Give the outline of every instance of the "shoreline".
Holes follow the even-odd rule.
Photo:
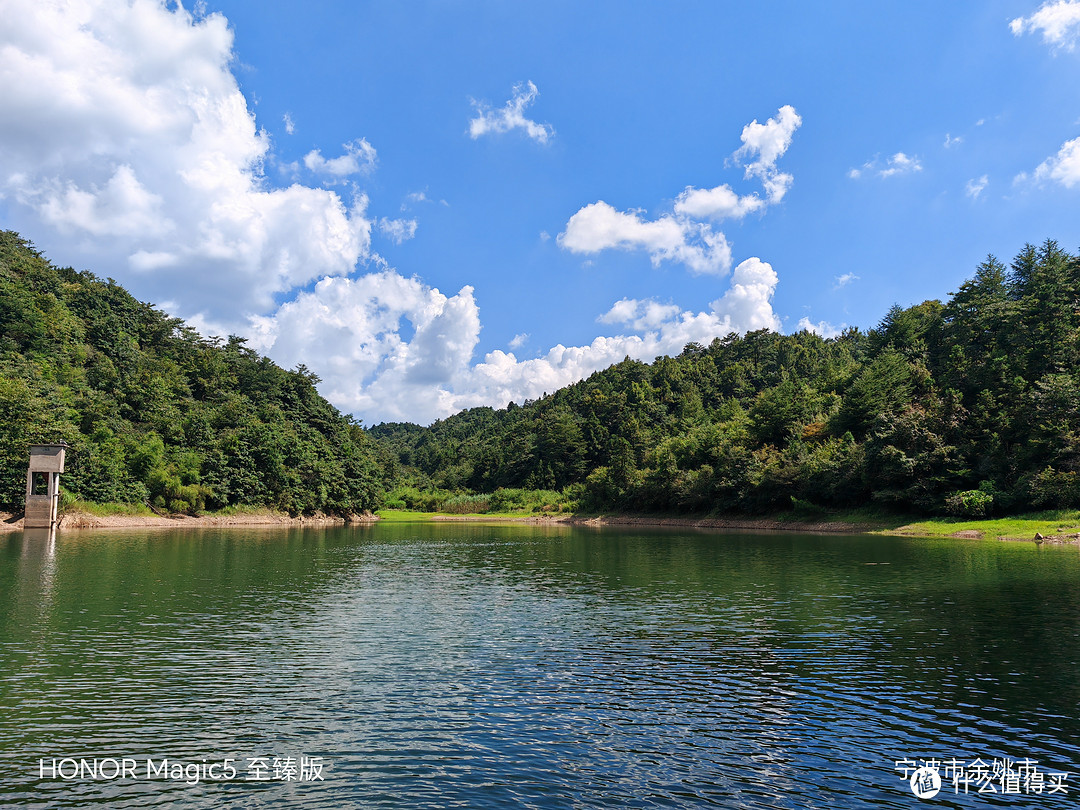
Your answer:
[[[593,526],[641,526],[716,529],[739,529],[862,534],[875,530],[875,525],[866,523],[848,523],[840,521],[784,521],[766,518],[701,518],[625,515],[532,515],[510,516],[460,515],[432,514],[427,522],[499,522],[545,524],[559,524]]]
[[[536,525],[669,527],[703,529],[734,529],[863,534],[879,528],[870,523],[848,523],[840,521],[783,521],[765,518],[699,518],[623,515],[526,514],[518,515],[487,515],[481,514],[455,515],[425,513],[417,522],[493,523],[518,523]],[[383,520],[378,515],[351,515],[348,519],[339,516],[321,515],[292,517],[286,514],[268,511],[225,515],[96,515],[79,511],[60,515],[57,530],[210,528],[260,526],[338,526],[375,523]],[[0,512],[0,533],[24,530],[22,517]]]
[[[561,524],[583,526],[642,526],[710,529],[734,529],[863,534],[881,528],[870,523],[851,523],[840,521],[784,521],[766,518],[704,518],[627,515],[526,514],[518,515],[490,515],[480,514],[452,515],[422,512],[417,522],[519,523],[538,525]],[[292,517],[286,514],[269,511],[223,515],[95,515],[81,511],[62,514],[56,528],[70,530],[133,528],[179,528],[249,526],[337,526],[378,523],[383,519],[376,515],[351,515],[348,519],[339,516],[321,515]],[[21,517],[0,512],[0,532],[24,530]]]
[[[775,531],[795,531],[799,532],[864,534],[874,531],[876,527],[872,524],[825,520],[818,521],[796,520],[787,521],[770,518],[736,517],[728,518],[695,518],[623,515],[602,515],[591,518],[582,518],[578,522],[585,525],[646,526],[710,529],[737,529]]]
[[[420,513],[384,518],[374,514],[290,516],[286,513],[265,510],[233,514],[181,515],[95,515],[85,511],[68,512],[60,517],[57,529],[68,531],[103,529],[154,529],[250,527],[320,527],[373,524],[379,522],[433,522],[585,526],[592,527],[612,526],[793,532],[828,534],[867,534],[946,539],[992,540],[1057,545],[1080,545],[1080,533],[1060,531],[1039,535],[994,532],[989,524],[985,530],[969,528],[947,533],[929,530],[925,525],[914,523],[896,526],[873,521],[816,520],[782,519],[763,517],[689,517],[622,514],[505,514],[501,515]],[[0,512],[0,533],[24,531],[22,516]]]
[[[929,524],[915,522],[887,524],[883,522],[828,519],[818,520],[782,519],[763,517],[688,517],[623,514],[593,515],[561,514],[517,515],[452,515],[436,513],[412,513],[418,516],[401,522],[523,523],[542,525],[673,527],[678,528],[794,532],[829,534],[866,534],[933,539],[955,539],[1045,543],[1049,545],[1080,545],[1080,533],[1074,531],[1022,534],[995,531],[992,520],[987,520],[985,529],[959,528],[953,532],[932,531],[925,527]],[[970,521],[958,525],[970,526]]]
[[[298,527],[339,526],[377,522],[378,518],[373,515],[351,515],[347,518],[339,516],[319,515],[291,517],[287,514],[269,511],[226,515],[211,514],[198,516],[182,515],[94,515],[84,511],[66,513],[60,516],[57,526],[57,530],[130,529],[158,528],[162,529],[273,526],[293,526]],[[24,530],[22,517],[0,512],[0,533]]]

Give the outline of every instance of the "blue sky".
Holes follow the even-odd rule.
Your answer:
[[[81,0],[70,4],[1,0],[0,63],[0,102],[10,113],[0,123],[0,225],[21,231],[55,260],[106,275],[210,333],[239,333],[285,366],[303,362],[323,377],[322,393],[369,424],[391,418],[427,422],[465,407],[539,396],[629,354],[646,360],[731,330],[872,327],[891,305],[947,297],[989,252],[1008,260],[1026,243],[1052,238],[1075,251],[1080,238],[1080,2],[836,3],[262,3],[220,0],[183,8],[146,1]]]

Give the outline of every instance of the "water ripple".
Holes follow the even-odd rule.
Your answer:
[[[11,806],[334,808],[345,806],[496,807],[911,807],[914,798],[893,763],[902,759],[1031,757],[1047,770],[1076,771],[1079,760],[1080,566],[1075,555],[993,544],[918,542],[897,539],[600,532],[564,529],[418,525],[315,531],[59,536],[53,559],[16,537],[0,548],[0,801]],[[42,779],[36,770],[41,757],[124,757],[198,763],[235,758],[241,773],[232,781]],[[322,757],[324,781],[246,781],[248,757]],[[943,806],[1071,807],[1069,796],[955,796],[950,789],[935,799]]]

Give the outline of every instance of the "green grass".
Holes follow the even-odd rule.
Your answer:
[[[1037,532],[1047,536],[1080,533],[1080,510],[1051,510],[1005,517],[977,519],[953,517],[932,517],[898,514],[868,507],[866,508],[833,512],[797,509],[775,516],[781,522],[816,521],[857,524],[877,533],[932,537],[947,537],[961,531],[979,531],[985,539],[1010,538],[1033,538]]]
[[[435,513],[461,515],[499,515],[504,516],[543,513],[570,513],[575,511],[579,494],[580,485],[560,491],[500,488],[491,493],[474,493],[427,488],[422,490],[415,486],[410,485],[396,487],[384,496],[385,509],[417,513]]]
[[[60,509],[61,514],[82,512],[96,517],[129,516],[151,517],[171,514],[166,510],[160,510],[156,513],[144,504],[120,503],[98,503],[75,499],[64,499]],[[262,506],[234,505],[217,510],[206,510],[198,512],[197,516],[208,516],[277,515],[284,516],[288,513]]]
[[[888,530],[895,533],[934,537],[945,537],[960,531],[980,531],[987,540],[1002,537],[1031,539],[1037,532],[1046,535],[1074,534],[1080,532],[1080,513],[1076,510],[1051,510],[1009,517],[977,520],[958,518],[937,518],[916,521]]]
[[[376,516],[386,522],[408,522],[429,521],[435,513],[395,509],[380,509],[375,512]]]
[[[61,513],[83,512],[97,517],[120,516],[153,516],[154,514],[149,508],[142,504],[116,503],[97,503],[79,500],[72,500],[64,503]]]
[[[917,518],[911,515],[897,513],[870,506],[852,509],[833,510],[797,505],[794,509],[777,513],[768,517],[781,522],[826,522],[850,524],[867,527],[876,531],[895,529],[910,523]]]
[[[814,509],[798,509],[759,517],[784,523],[811,522],[849,524],[861,530],[875,533],[931,537],[947,537],[961,531],[979,531],[985,539],[1010,538],[1033,538],[1036,532],[1048,536],[1080,533],[1080,510],[1054,510],[1009,517],[977,520],[945,517],[931,518],[902,515],[868,507],[868,508],[832,512]],[[479,513],[470,514],[383,509],[375,513],[386,522],[419,522],[430,521],[437,516],[473,517],[485,519],[502,518],[511,519],[537,515],[539,513],[519,512]],[[683,517],[694,519],[693,515],[656,515],[655,517]],[[698,516],[700,517],[730,518],[734,515]]]
[[[1080,510],[1051,510],[1005,517],[976,519],[953,517],[933,517],[899,514],[870,507],[832,512],[811,507],[778,514],[773,518],[781,522],[816,521],[854,524],[876,533],[932,537],[947,537],[961,531],[979,531],[985,539],[1010,538],[1033,538],[1037,532],[1047,536],[1080,533]]]
[[[1037,532],[1047,536],[1080,533],[1080,510],[1052,510],[1007,517],[975,520],[949,517],[928,518],[909,515],[899,515],[870,507],[836,512],[809,507],[760,516],[783,523],[822,522],[849,524],[862,530],[878,533],[931,537],[947,537],[961,531],[979,531],[986,540],[1002,537],[1031,539]],[[542,511],[536,507],[545,500],[519,496],[525,491],[515,491],[513,499],[506,499],[519,508],[512,511],[465,512],[459,511],[424,511],[401,509],[382,509],[375,512],[381,520],[392,523],[427,522],[438,516],[465,518],[473,517],[487,520],[574,514],[570,511]],[[120,516],[154,516],[153,512],[143,504],[97,503],[71,499],[63,504],[62,513],[83,512],[97,517]],[[274,510],[265,507],[238,505],[200,514],[221,516],[277,514]],[[695,517],[691,515],[659,515],[656,517]],[[735,517],[731,515],[699,515],[698,517]],[[460,508],[461,503],[451,504]]]
[[[392,509],[382,509],[374,512],[382,521],[395,523],[400,522],[423,522],[430,521],[437,517],[474,518],[487,520],[500,519],[514,519],[547,516],[557,514],[566,516],[570,513],[520,512],[494,512],[472,513],[450,512],[432,512]]]
[[[276,515],[287,516],[287,513],[282,511],[263,506],[235,505],[230,505],[217,510],[212,510],[200,511],[198,515],[215,516],[260,515]]]

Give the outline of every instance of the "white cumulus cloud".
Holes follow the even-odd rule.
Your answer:
[[[514,85],[511,98],[501,109],[493,110],[484,103],[474,100],[472,102],[477,116],[469,121],[469,134],[474,140],[484,135],[495,133],[503,133],[518,129],[522,130],[528,137],[540,143],[546,143],[554,134],[553,128],[547,124],[540,124],[525,117],[525,109],[535,101],[539,94],[538,87],[531,81]]]
[[[564,248],[576,253],[594,253],[605,249],[646,250],[655,266],[665,260],[683,263],[694,273],[724,274],[731,266],[731,250],[723,233],[713,231],[709,225],[672,216],[663,216],[656,220],[643,220],[638,212],[620,212],[602,200],[586,206],[573,215],[556,241]]]
[[[687,187],[676,200],[674,207],[675,213],[696,219],[711,219],[718,220],[732,218],[740,219],[750,213],[761,210],[767,205],[764,199],[753,193],[741,197],[729,185],[724,184],[711,189],[702,189]]]
[[[842,333],[846,326],[846,324],[835,326],[824,320],[814,323],[807,317],[802,317],[797,324],[799,330],[803,330],[811,332],[827,339],[835,337]]]
[[[888,177],[900,174],[905,174],[923,171],[921,163],[917,157],[908,155],[902,152],[898,152],[887,159],[886,166],[879,171],[880,177]]]
[[[670,320],[680,312],[680,308],[673,304],[662,304],[654,300],[641,300],[624,298],[614,304],[610,310],[598,318],[599,322],[611,324],[626,324],[637,330],[653,329]]]
[[[761,181],[765,196],[754,193],[740,195],[726,183],[707,190],[689,186],[675,199],[672,212],[649,220],[638,210],[620,211],[602,200],[586,205],[573,214],[557,240],[560,246],[574,253],[591,254],[610,249],[647,251],[654,266],[666,261],[681,263],[694,273],[723,275],[729,271],[732,261],[731,247],[724,233],[713,229],[708,220],[738,219],[780,201],[791,186],[792,176],[776,170],[776,162],[787,150],[802,119],[789,104],[764,124],[753,121],[744,128],[741,137],[743,144],[733,156],[745,165],[745,177],[756,177]]]
[[[378,230],[396,244],[400,244],[414,237],[419,223],[414,219],[391,219],[383,217],[378,220]]]
[[[781,107],[776,118],[771,118],[761,125],[756,119],[744,127],[741,135],[742,145],[732,156],[738,161],[744,163],[746,178],[756,177],[761,180],[765,194],[765,199],[755,193],[739,196],[727,183],[707,190],[688,186],[677,199],[674,208],[676,213],[691,218],[717,220],[742,217],[781,201],[793,182],[792,175],[777,171],[776,162],[789,148],[795,131],[801,124],[801,118],[791,105]]]
[[[1036,168],[1032,175],[1021,173],[1015,178],[1015,182],[1033,181],[1039,183],[1050,181],[1059,183],[1069,189],[1080,184],[1080,138],[1075,138],[1064,143],[1057,153],[1044,161]]]
[[[1046,2],[1034,13],[1028,17],[1017,17],[1010,22],[1010,30],[1017,36],[1031,32],[1041,32],[1043,41],[1056,49],[1074,50],[1080,37],[1080,0],[1057,0],[1057,2]]]
[[[365,139],[359,139],[343,145],[344,153],[338,157],[329,159],[324,158],[318,149],[310,151],[304,158],[304,165],[312,172],[340,180],[353,175],[367,173],[374,168],[377,158],[376,149]]]
[[[500,407],[551,392],[628,357],[649,361],[662,354],[679,353],[688,342],[708,343],[731,332],[781,327],[770,303],[778,280],[770,265],[754,257],[735,267],[729,289],[703,312],[683,311],[677,306],[649,300],[622,299],[597,320],[624,330],[622,334],[598,337],[584,346],[556,345],[536,359],[519,360],[512,352],[491,351],[478,361],[473,356],[482,324],[471,286],[450,297],[414,278],[405,278],[391,270],[354,278],[340,277],[324,279],[270,316],[255,318],[251,331],[258,336],[253,344],[288,366],[303,362],[323,379],[322,390],[335,404],[371,422],[405,420],[428,423],[468,407],[483,405]],[[510,349],[520,348],[529,336],[521,333],[511,341]]]
[[[745,176],[761,178],[770,202],[779,202],[792,183],[792,175],[778,172],[775,166],[776,162],[789,148],[795,131],[803,121],[790,104],[781,107],[776,118],[769,118],[765,124],[760,124],[756,119],[744,127],[741,137],[743,145],[735,154],[736,159],[750,161],[745,164]]]
[[[653,301],[619,303],[602,322],[621,334],[598,337],[585,346],[555,346],[535,359],[519,361],[512,352],[494,351],[476,358],[481,322],[472,287],[464,285],[452,296],[389,269],[356,275],[358,261],[387,265],[370,251],[373,228],[394,242],[414,234],[415,220],[368,216],[369,198],[346,181],[373,168],[376,150],[362,137],[349,142],[336,157],[313,148],[294,172],[311,171],[334,189],[302,184],[274,188],[263,167],[275,162],[271,137],[260,128],[230,69],[234,61],[232,32],[223,14],[199,14],[156,0],[0,0],[0,200],[7,224],[33,237],[57,262],[70,262],[119,279],[141,298],[157,302],[199,329],[243,334],[285,367],[304,362],[325,380],[320,390],[339,407],[370,421],[389,419],[433,420],[472,405],[503,405],[554,390],[628,356],[645,360],[734,331],[780,327],[770,303],[778,280],[770,265],[754,257],[736,266],[728,289],[700,313]],[[648,251],[655,261],[678,261],[698,272],[726,272],[732,263],[727,239],[701,217],[671,213],[653,220],[599,202],[569,224],[559,242],[589,252],[612,246]],[[481,111],[478,134],[519,127],[538,141],[551,137],[550,127],[525,120],[523,111],[537,93],[529,82],[502,111]],[[739,154],[748,171],[763,181],[765,203],[774,198],[777,179],[769,161],[783,139],[752,128]]]
[[[910,156],[903,152],[897,152],[882,162],[876,157],[857,168],[849,169],[848,178],[857,179],[867,173],[875,174],[882,178],[886,178],[898,175],[921,172],[923,168],[920,159],[916,156]]]
[[[238,313],[266,311],[278,295],[322,276],[349,273],[369,251],[371,222],[366,218],[367,197],[356,193],[346,200],[335,191],[302,186],[270,188],[262,169],[272,150],[269,136],[259,128],[231,70],[234,36],[223,15],[194,16],[182,7],[147,0],[0,0],[0,192],[9,226],[26,232],[57,261],[77,263],[124,280],[141,297],[159,301],[173,299],[179,315],[233,330],[244,320]]]
[[[973,199],[978,199],[988,185],[988,175],[984,174],[980,178],[974,179],[970,179],[965,186],[965,191],[966,195]]]
[[[834,289],[839,289],[861,278],[852,272],[848,272],[836,277],[835,278],[835,282]]]

